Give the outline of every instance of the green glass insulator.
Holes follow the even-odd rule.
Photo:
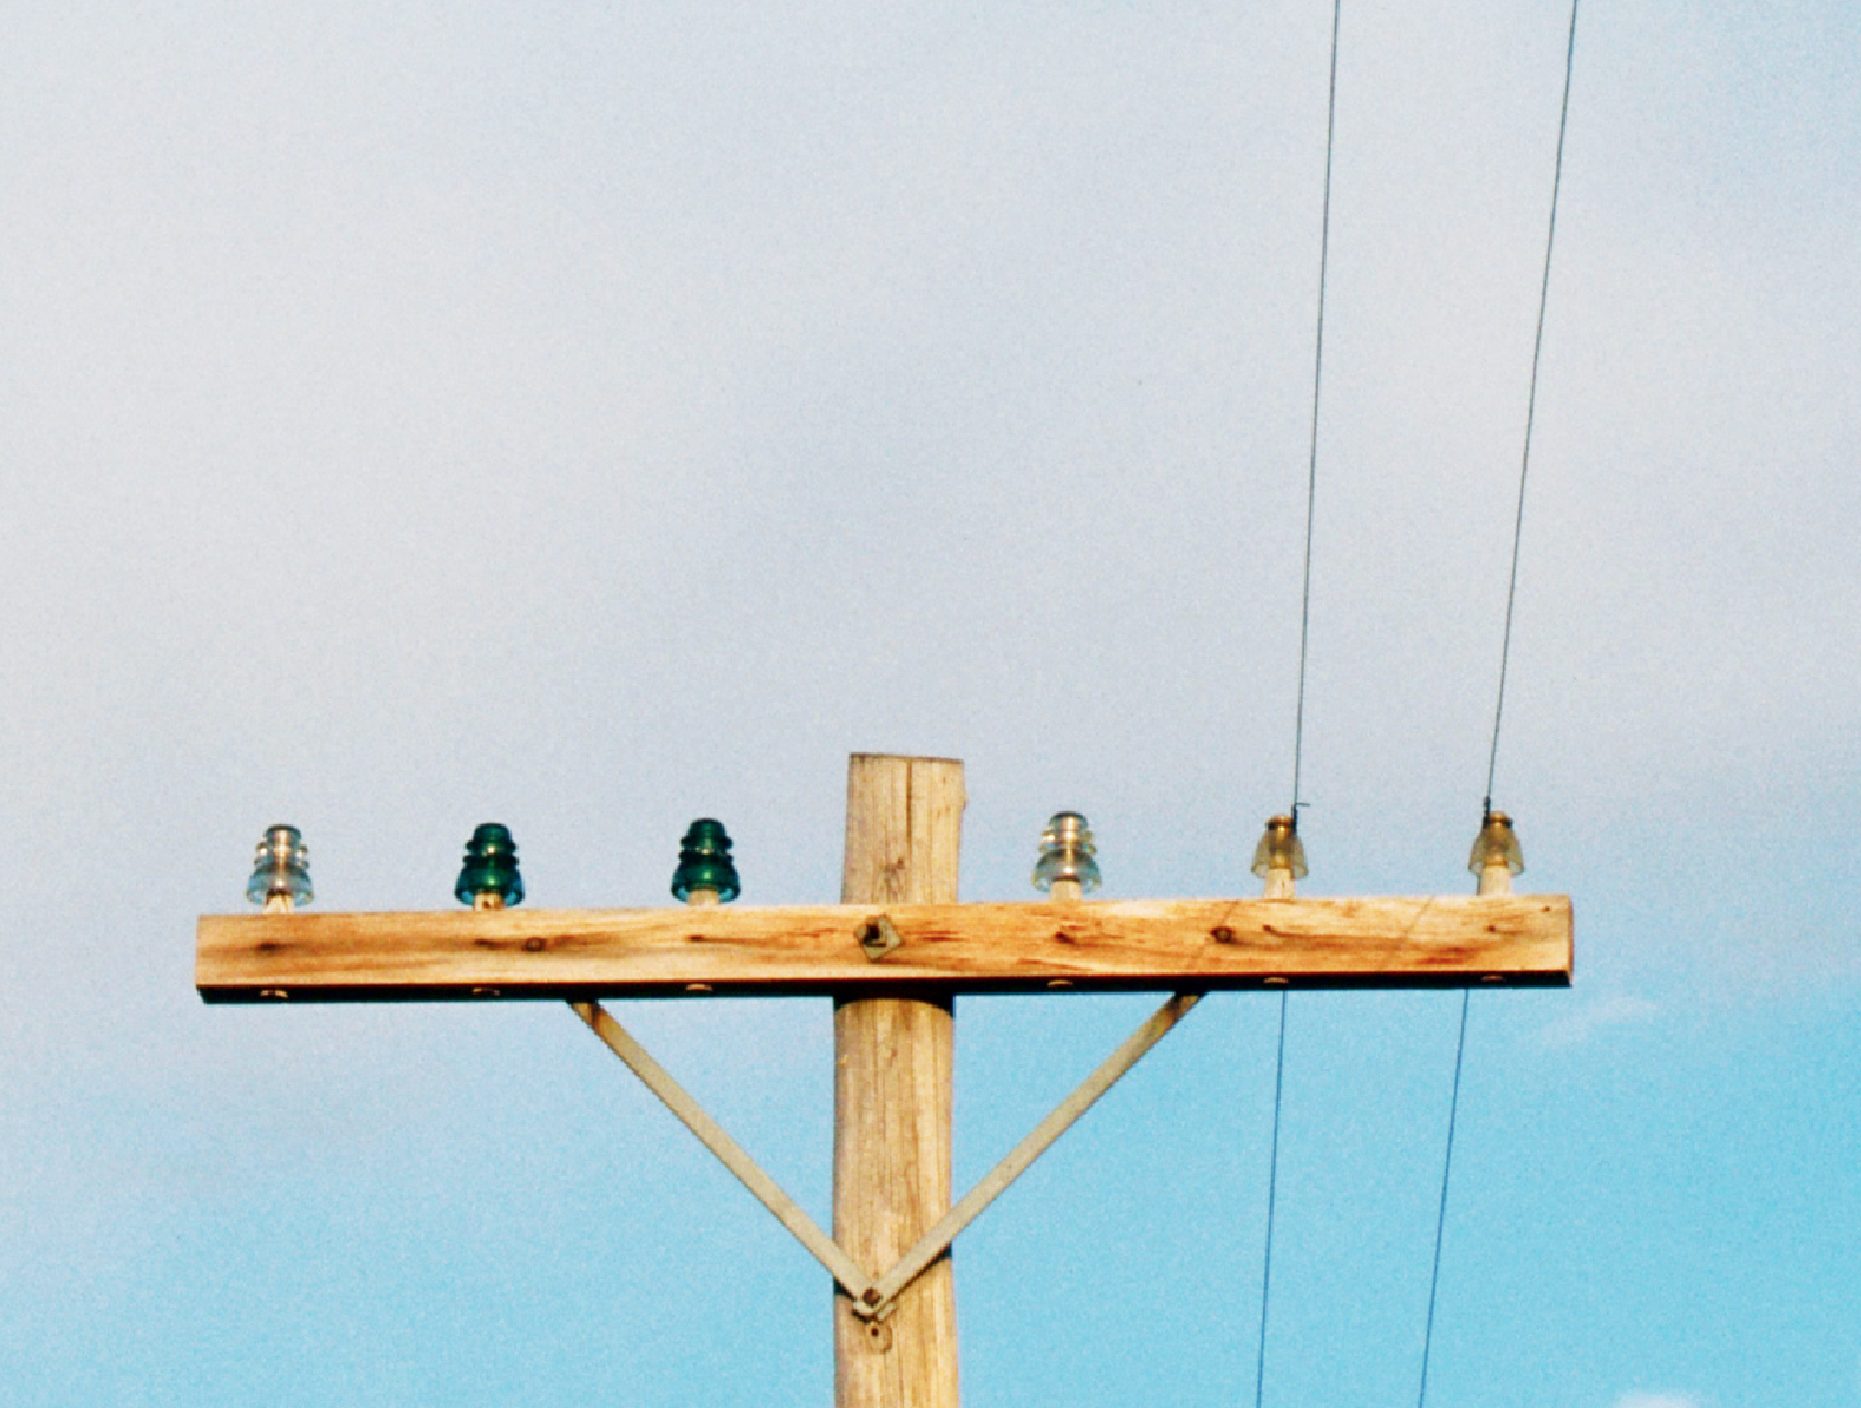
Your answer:
[[[524,897],[524,888],[518,864],[516,845],[509,828],[499,823],[485,823],[476,827],[465,849],[464,863],[455,887],[455,895],[463,904],[474,904],[481,895],[495,895],[507,906],[519,905]]]
[[[728,903],[740,895],[739,877],[731,857],[732,843],[723,825],[714,819],[705,818],[693,821],[682,839],[678,867],[671,882],[671,893],[682,902],[688,901],[694,892],[713,892],[720,903]]]

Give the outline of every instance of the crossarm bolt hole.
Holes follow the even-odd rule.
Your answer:
[[[887,916],[882,915],[862,922],[854,931],[856,941],[869,959],[881,959],[902,945],[904,940]]]

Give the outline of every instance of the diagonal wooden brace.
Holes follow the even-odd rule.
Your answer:
[[[1201,994],[1177,993],[1170,998],[977,1184],[889,1271],[877,1280],[865,1300],[855,1297],[855,1313],[866,1319],[882,1319],[911,1282],[936,1260],[963,1230],[995,1200],[1200,1001]]]
[[[1197,1004],[1201,994],[1176,993],[1157,1010],[929,1231],[890,1271],[875,1281],[783,1191],[668,1072],[597,1002],[573,1002],[569,1005],[591,1030],[792,1234],[850,1296],[855,1314],[866,1320],[884,1320],[900,1295],[971,1223]]]
[[[864,1304],[873,1289],[870,1279],[823,1230],[794,1202],[636,1040],[596,1001],[568,1004],[592,1031],[801,1243],[858,1304]]]

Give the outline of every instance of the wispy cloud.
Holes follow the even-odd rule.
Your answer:
[[[1691,1395],[1682,1394],[1631,1392],[1620,1396],[1613,1408],[1705,1408],[1703,1400]]]
[[[1624,993],[1602,997],[1577,1007],[1553,1020],[1540,1030],[1539,1039],[1547,1048],[1564,1049],[1581,1044],[1611,1028],[1649,1021],[1658,1016],[1663,1010],[1657,1003]],[[1631,1395],[1621,1401],[1617,1408],[1668,1408],[1685,1400],[1657,1396]]]

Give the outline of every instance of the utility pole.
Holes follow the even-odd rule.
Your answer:
[[[708,818],[693,824],[673,887],[684,906],[631,910],[523,910],[515,844],[505,827],[487,823],[474,833],[454,894],[471,908],[440,913],[302,913],[312,893],[301,836],[290,826],[267,831],[247,892],[264,913],[199,919],[195,987],[208,1003],[562,1000],[779,1220],[833,1278],[837,1408],[957,1408],[959,1377],[951,1242],[1209,991],[1302,988],[1448,988],[1569,985],[1574,951],[1569,898],[1510,892],[1522,864],[1508,818],[1489,812],[1469,866],[1480,879],[1478,896],[1297,899],[1304,861],[1290,817],[1272,818],[1255,858],[1264,898],[1084,901],[1097,879],[1089,831],[1076,812],[1053,817],[1035,875],[1052,897],[1037,903],[959,903],[958,881],[964,778],[960,761],[857,754],[850,760],[841,904],[730,909],[739,887],[723,827]],[[747,995],[832,998],[836,1036],[833,1235],[823,1232],[603,1007],[603,999],[651,996],[702,999]],[[1165,990],[1172,996],[966,1195],[951,1204],[953,1002],[957,993]]]
[[[834,1240],[864,1267],[892,1267],[946,1213],[951,1202],[953,995],[930,991],[908,996],[834,996],[835,1061]],[[848,904],[957,903],[961,823],[965,800],[963,765],[951,760],[855,755],[849,764],[842,902]],[[901,1295],[896,1311],[883,1323],[861,1320],[844,1289],[835,1289],[836,1408],[958,1408],[957,1338],[953,1267],[947,1250]]]

